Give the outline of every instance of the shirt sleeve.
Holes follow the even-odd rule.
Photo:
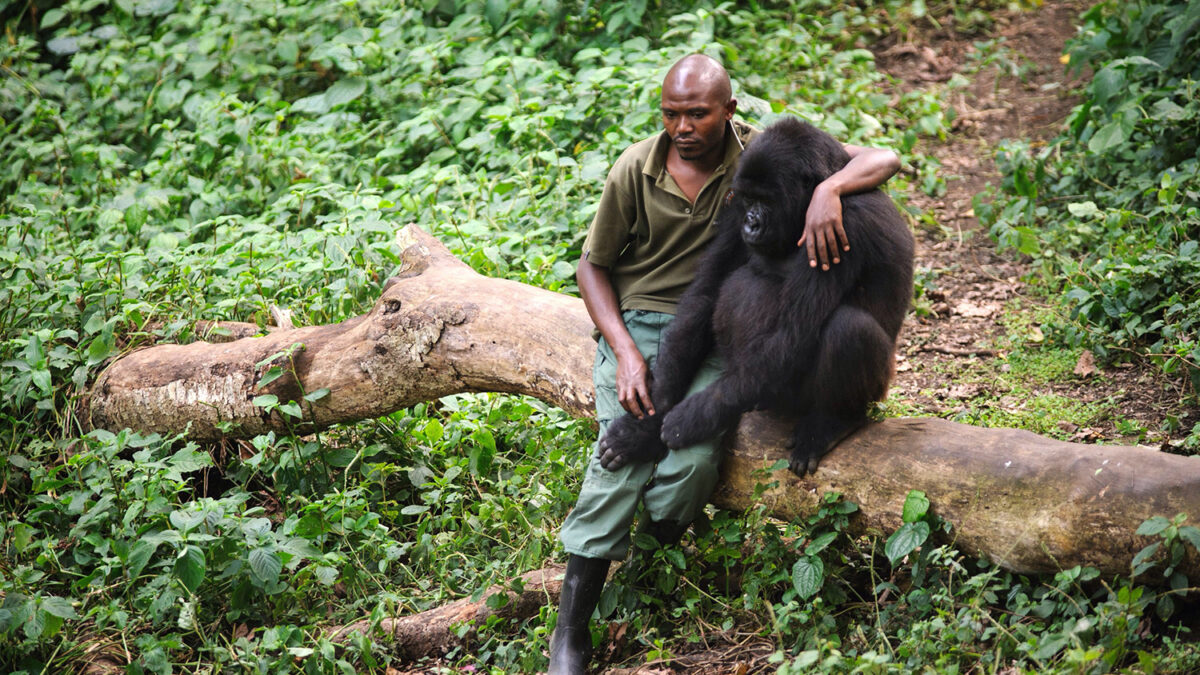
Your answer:
[[[637,208],[633,185],[627,185],[629,169],[624,162],[618,161],[610,171],[595,215],[583,246],[583,255],[590,263],[603,267],[612,268],[631,239],[637,217]]]

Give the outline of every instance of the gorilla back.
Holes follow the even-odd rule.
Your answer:
[[[821,457],[865,422],[868,404],[885,397],[893,369],[896,340],[912,296],[913,237],[891,200],[879,189],[842,197],[843,223],[851,247],[828,272],[812,267],[797,243],[804,232],[806,214],[815,186],[844,166],[850,157],[835,139],[812,126],[794,119],[783,119],[757,136],[742,155],[731,196],[718,217],[716,237],[702,260],[694,280],[681,299],[654,368],[653,400],[657,415],[640,420],[628,415],[615,421],[598,446],[602,464],[610,469],[632,461],[656,461],[670,448],[686,447],[730,428],[744,411],[759,408],[782,410],[799,416],[791,442],[791,469],[800,476],[815,470]],[[722,376],[707,388],[684,399],[696,370],[714,347],[726,363]]]

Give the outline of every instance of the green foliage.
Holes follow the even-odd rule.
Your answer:
[[[287,307],[300,325],[336,322],[365,311],[401,262],[392,238],[399,226],[416,221],[480,272],[573,293],[573,265],[607,168],[627,144],[656,130],[657,84],[673,60],[697,49],[723,58],[732,70],[741,114],[760,125],[783,113],[800,114],[850,142],[894,148],[918,171],[925,191],[940,190],[937,167],[914,151],[920,138],[945,136],[948,117],[938,92],[885,95],[866,43],[909,20],[982,24],[992,3],[835,3],[807,0],[765,5],[531,0],[364,0],[335,3],[138,0],[0,1],[6,36],[0,46],[0,339],[0,661],[16,672],[77,671],[91,647],[132,659],[129,672],[384,672],[393,658],[386,638],[361,635],[338,647],[322,636],[324,627],[417,612],[512,579],[555,556],[557,527],[576,496],[592,428],[534,400],[492,395],[451,396],[376,420],[315,435],[267,434],[246,442],[199,446],[182,438],[92,430],[77,417],[82,396],[111,359],[148,343],[198,340],[205,318],[267,323],[271,305]],[[639,658],[668,658],[713,626],[774,635],[781,668],[872,669],[1062,667],[1094,662],[1089,640],[1101,639],[1107,663],[1128,664],[1133,647],[1155,649],[1138,624],[1151,595],[1136,586],[1103,597],[1081,570],[1049,587],[974,563],[928,541],[941,525],[915,492],[902,515],[908,533],[887,544],[852,532],[855,506],[827,495],[814,515],[793,524],[717,511],[698,535],[695,558],[672,548],[653,550],[654,592],[616,583],[605,614],[629,623]],[[446,666],[530,673],[543,668],[550,608],[525,623],[489,618],[473,651],[448,655]],[[263,393],[253,403],[286,419],[330,393],[322,388],[291,402]],[[298,343],[256,364],[259,387],[288,374]],[[1161,530],[1164,570],[1193,534],[1181,521]]]
[[[1005,176],[1001,195],[991,204],[977,204],[977,210],[1002,245],[1032,256],[1041,264],[1050,293],[1060,292],[1069,306],[1069,318],[1056,323],[1057,332],[1069,345],[1087,345],[1101,357],[1131,351],[1156,361],[1165,372],[1189,375],[1195,390],[1200,381],[1200,250],[1197,246],[1200,218],[1200,103],[1196,55],[1200,50],[1200,2],[1159,2],[1144,0],[1132,3],[1102,2],[1083,14],[1083,30],[1068,49],[1072,66],[1096,69],[1062,136],[1038,151],[1018,142],[1010,145],[997,157]]]

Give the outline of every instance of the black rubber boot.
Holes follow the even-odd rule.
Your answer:
[[[586,671],[591,651],[591,636],[589,628],[589,620],[598,602],[611,561],[574,555],[570,555],[562,584],[557,622],[550,643],[550,659],[548,675],[583,675]]]
[[[664,548],[678,544],[689,525],[675,520],[653,521],[646,520],[640,529],[650,535],[657,541],[660,546]]]

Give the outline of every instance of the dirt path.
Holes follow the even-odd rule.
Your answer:
[[[947,193],[935,199],[917,191],[912,204],[934,215],[939,226],[918,231],[918,280],[927,286],[925,310],[932,312],[906,325],[893,398],[914,410],[952,417],[967,410],[978,397],[997,397],[1002,419],[1004,408],[1021,409],[1028,397],[1006,396],[1007,385],[988,380],[988,373],[1007,372],[1006,351],[1014,339],[1036,342],[1044,338],[1037,327],[1038,300],[1026,294],[1024,279],[1031,265],[1011,252],[1000,255],[972,211],[972,197],[1001,179],[991,157],[1002,139],[1022,139],[1041,144],[1055,137],[1077,100],[1069,94],[1079,80],[1068,79],[1061,58],[1064,42],[1075,33],[1076,18],[1090,3],[1077,0],[1047,1],[1041,9],[1013,14],[996,13],[997,25],[989,36],[965,36],[944,32],[909,37],[910,42],[886,41],[876,48],[877,64],[904,88],[939,86],[983,56],[975,41],[996,40],[1000,50],[994,63],[969,76],[972,83],[951,98],[957,115],[951,135],[940,145],[924,148],[941,162]],[[1185,434],[1196,421],[1196,411],[1180,408],[1181,390],[1151,369],[1136,367],[1098,369],[1087,374],[1088,363],[1080,362],[1045,391],[1083,403],[1108,402],[1121,412],[1081,427],[1066,421],[1059,423],[1055,434],[1070,440],[1136,443],[1169,448],[1172,435],[1161,428],[1168,414],[1183,418],[1177,437]],[[1003,319],[1003,307],[1018,307],[1024,320]]]

